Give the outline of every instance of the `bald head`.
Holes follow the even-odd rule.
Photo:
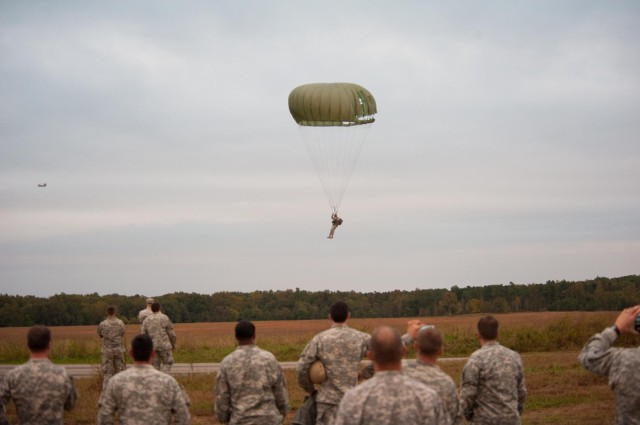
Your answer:
[[[400,334],[393,328],[387,326],[383,326],[374,330],[371,337],[370,346],[370,350],[371,360],[378,366],[386,367],[393,366],[399,366],[404,353],[404,349]]]

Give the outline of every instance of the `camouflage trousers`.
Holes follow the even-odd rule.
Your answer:
[[[124,359],[124,355],[121,353],[115,354],[105,353],[101,353],[101,362],[102,372],[105,379],[107,381],[110,377],[119,372],[125,370],[126,367]]]
[[[103,375],[103,392],[108,382],[111,377],[117,373],[126,369],[126,366],[123,354],[117,354],[101,353],[101,367]]]
[[[152,364],[154,368],[165,373],[169,373],[174,362],[172,354],[172,350],[157,350],[155,355],[152,360]]]
[[[338,405],[331,404],[318,402],[316,404],[317,413],[316,420],[316,425],[330,425],[334,423],[335,419],[338,409]]]

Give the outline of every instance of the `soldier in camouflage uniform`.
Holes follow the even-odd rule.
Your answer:
[[[415,341],[414,346],[416,353],[416,360],[402,360],[403,372],[407,375],[421,382],[434,389],[441,398],[444,404],[447,413],[453,425],[463,425],[463,417],[456,386],[452,378],[448,374],[441,370],[437,364],[437,360],[443,353],[443,338],[441,333],[432,325],[424,325],[417,329],[413,335],[409,334],[410,339]],[[405,335],[402,340],[405,341]]]
[[[147,298],[146,301],[146,308],[140,311],[138,315],[138,322],[142,324],[146,318],[147,317],[152,314],[152,304],[154,303],[154,299],[152,298]]]
[[[151,424],[155,425],[168,424],[190,424],[189,398],[173,376],[155,370],[150,363],[153,356],[153,343],[149,335],[141,334],[132,339],[130,353],[134,360],[133,366],[126,370],[113,376],[109,381],[99,401],[98,424],[103,425],[109,425],[114,424],[116,415],[120,424],[133,425]]]
[[[614,326],[606,329],[602,332],[594,335],[583,348],[579,356],[580,363],[588,370],[599,375],[608,376],[609,385],[614,392],[616,399],[616,416],[615,425],[640,425],[640,347],[630,348],[615,348],[611,347],[620,334],[627,334],[638,335],[634,325],[637,317],[640,313],[640,305],[623,310],[616,320]]]
[[[110,378],[110,377],[126,368],[124,357],[125,350],[124,345],[125,326],[123,322],[115,316],[116,312],[114,305],[107,308],[107,318],[98,325],[97,332],[102,341],[101,348],[101,360],[103,376],[104,377],[103,388]]]
[[[71,410],[75,405],[77,394],[73,380],[67,373],[64,367],[54,365],[49,359],[51,334],[49,328],[38,325],[33,327],[28,331],[27,338],[30,355],[30,360],[26,363],[13,369],[7,373],[0,383],[0,424],[8,424],[6,406],[10,399],[13,399],[16,408],[19,424],[46,424],[55,425],[64,423],[64,410]]]
[[[289,405],[285,378],[282,368],[272,353],[261,349],[255,345],[255,325],[248,321],[240,321],[235,328],[235,336],[239,345],[236,350],[224,358],[217,373],[215,386],[216,396],[215,402],[217,419],[222,423],[228,423],[232,425],[251,424],[276,425],[282,425],[285,416],[289,410]]]
[[[346,392],[340,403],[334,425],[447,425],[451,424],[449,416],[446,412],[442,400],[433,389],[402,373],[402,357],[405,352],[399,333],[390,327],[383,327],[373,330],[368,357],[374,364],[375,374],[372,378]]]
[[[323,363],[327,379],[320,385],[316,395],[317,409],[317,425],[332,424],[340,401],[346,391],[357,385],[358,379],[359,362],[367,353],[370,339],[370,335],[353,329],[346,325],[346,321],[351,317],[346,303],[339,301],[331,306],[329,319],[333,322],[331,328],[316,335],[306,346],[299,359],[297,367],[297,380],[300,387],[310,394],[314,392],[315,388],[309,377],[309,369],[314,362],[319,360]]]
[[[478,337],[481,347],[470,356],[462,372],[461,383],[461,398],[463,413],[470,424],[495,425],[519,425],[526,397],[523,362],[519,354],[514,351],[500,345],[498,341],[498,322],[493,316],[487,316],[480,319],[478,323]]]
[[[174,331],[172,323],[166,315],[160,312],[160,303],[152,303],[152,314],[145,319],[141,327],[141,333],[149,335],[152,340],[156,354],[151,362],[155,368],[169,374],[174,361],[171,350],[175,348],[176,340],[176,335]]]

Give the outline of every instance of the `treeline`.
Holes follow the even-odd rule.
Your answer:
[[[330,304],[336,300],[344,300],[349,304],[353,317],[370,318],[438,316],[463,314],[553,311],[616,311],[631,305],[640,304],[640,276],[633,275],[615,278],[598,278],[585,281],[549,281],[543,284],[523,284],[493,285],[463,288],[455,286],[449,289],[417,289],[410,291],[371,292],[367,293],[332,291],[313,292],[301,290],[238,292],[222,292],[209,295],[179,292],[155,297],[166,314],[176,323],[235,321],[240,319],[257,320],[297,320],[326,318]],[[145,307],[146,296],[102,295],[97,294],[79,295],[62,293],[46,298],[27,296],[0,295],[0,326],[28,326],[42,324],[53,326],[98,324],[103,319],[107,305],[116,305],[120,317],[127,323],[137,323],[137,313]]]

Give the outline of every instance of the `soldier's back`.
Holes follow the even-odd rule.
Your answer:
[[[142,324],[146,318],[152,314],[152,312],[148,309],[144,309],[140,311],[138,315],[138,321]]]
[[[254,345],[240,346],[233,352],[224,358],[220,365],[220,376],[225,379],[230,391],[232,407],[231,423],[254,423],[259,417],[259,423],[282,423],[284,413],[288,408],[288,402],[284,377],[281,367],[273,354]]]
[[[102,338],[102,347],[103,351],[114,352],[123,352],[123,340],[125,333],[125,326],[121,319],[114,318],[107,318],[99,324],[99,334]]]
[[[99,423],[107,422],[107,417],[118,411],[119,424],[169,424],[174,413],[176,423],[185,423],[189,418],[188,404],[189,400],[186,394],[174,378],[167,374],[156,370],[150,365],[137,365],[115,375],[110,379],[104,394],[100,401]]]
[[[451,377],[436,365],[428,365],[415,360],[403,360],[403,372],[408,376],[421,382],[435,390],[442,400],[446,410],[454,425],[463,424],[463,418],[459,400],[455,383]]]
[[[72,380],[68,375],[64,367],[55,365],[47,359],[32,360],[9,371],[0,385],[3,395],[8,389],[17,411],[20,423],[29,424],[63,424],[64,410],[72,408],[76,399],[76,391]]]
[[[443,425],[450,424],[450,419],[446,413],[442,400],[433,389],[397,371],[385,371],[377,373],[369,380],[347,392],[341,402],[335,424],[340,425],[366,425],[370,424],[383,425]]]
[[[142,326],[143,333],[147,333],[153,341],[154,347],[156,349],[165,349],[163,350],[171,349],[172,347],[167,330],[171,323],[168,317],[162,313],[158,312],[152,314],[145,319]]]
[[[614,355],[609,376],[609,384],[616,396],[616,424],[623,424],[640,425],[640,347],[634,348],[618,348],[614,349]]]
[[[337,398],[331,402],[338,403],[342,394],[357,384],[358,376],[358,364],[366,353],[370,339],[370,335],[344,325],[336,326],[322,332],[314,337],[317,348],[317,356],[323,363],[327,377],[326,383],[321,386],[321,393],[325,390],[332,393],[337,393]],[[323,393],[319,395],[318,401],[324,401]]]
[[[477,376],[480,387],[477,391],[474,413],[472,423],[477,424],[520,424],[519,399],[524,383],[524,368],[520,355],[516,352],[495,342],[486,344],[470,356],[462,372],[461,392],[463,400],[465,396],[465,385],[469,376]]]

